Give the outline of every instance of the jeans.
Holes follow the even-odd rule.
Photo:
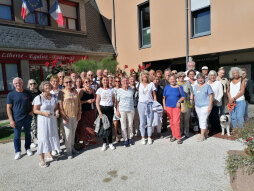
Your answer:
[[[212,110],[209,116],[209,121],[211,125],[211,131],[216,132],[216,133],[221,132],[220,118],[219,113],[219,107],[217,106],[213,106]]]
[[[231,120],[233,128],[243,128],[244,124],[244,116],[246,103],[245,100],[240,100],[242,101],[236,101],[236,105],[233,109],[230,114],[231,118]]]
[[[21,150],[21,139],[20,141],[21,131],[22,127],[24,127],[25,137],[25,148],[26,150],[30,149],[31,141],[31,133],[30,133],[32,117],[31,115],[27,115],[23,120],[16,122],[16,127],[14,129],[14,144],[15,152],[20,152]]]
[[[181,139],[180,124],[180,120],[181,108],[178,108],[166,107],[166,111],[169,118],[170,124],[171,129],[173,137],[175,137],[177,139]]]
[[[75,132],[76,132],[77,124],[78,122],[76,117],[71,117],[73,118],[69,118],[69,122],[68,124],[64,122],[63,123],[65,134],[65,144],[67,153],[71,153],[74,148]]]
[[[138,109],[140,120],[140,128],[141,136],[144,137],[145,135],[145,128],[147,124],[147,133],[149,138],[152,134],[152,125],[153,119],[152,102],[147,103],[139,102],[138,105]]]
[[[132,139],[133,135],[133,120],[135,112],[134,110],[132,111],[120,111],[120,115],[121,115],[120,119],[122,132],[122,136],[125,142],[126,141],[129,139]]]

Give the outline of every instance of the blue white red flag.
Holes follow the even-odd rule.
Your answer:
[[[53,19],[57,21],[55,22],[57,22],[59,26],[63,26],[64,24],[64,20],[62,12],[58,2],[58,0],[55,0],[54,4],[52,6],[49,11],[50,14]]]
[[[30,12],[27,7],[27,5],[26,0],[21,0],[23,1],[22,6],[21,15],[23,19],[23,21]]]

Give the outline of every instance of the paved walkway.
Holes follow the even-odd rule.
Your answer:
[[[167,139],[163,139],[155,140],[154,145],[142,145],[138,140],[135,145],[128,148],[118,145],[114,151],[110,150],[102,152],[99,147],[87,150],[68,161],[65,156],[60,157],[57,161],[52,162],[48,168],[44,169],[39,167],[38,163],[39,157],[36,153],[34,156],[29,157],[25,155],[18,161],[13,160],[14,154],[13,143],[0,144],[0,191],[11,190],[31,190],[35,191],[40,190],[84,190],[88,191],[100,190],[113,191],[117,190],[128,191],[145,190],[168,191],[172,190],[189,191],[230,191],[231,189],[228,175],[225,174],[225,159],[228,150],[241,150],[242,146],[239,142],[220,139],[212,137],[202,143],[196,142],[197,135],[188,139],[181,145],[177,145],[176,142],[172,143]],[[22,147],[24,143],[22,140]]]

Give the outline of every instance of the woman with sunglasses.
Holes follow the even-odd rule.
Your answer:
[[[152,144],[152,137],[151,139],[152,133],[152,128],[153,116],[152,107],[153,101],[157,101],[156,92],[155,93],[156,88],[154,84],[155,83],[150,82],[149,73],[148,71],[142,71],[140,75],[139,97],[138,108],[138,109],[140,120],[140,130],[142,139],[141,140],[141,144],[145,145],[146,143],[145,137],[146,127],[147,124],[148,143],[149,145]]]
[[[35,148],[36,147],[35,140],[37,137],[37,115],[35,114],[33,114],[31,125],[31,143],[30,147],[33,148]],[[33,101],[35,97],[40,94],[40,91],[36,88],[38,88],[38,85],[34,79],[30,79],[29,78],[27,87],[30,92],[32,96]]]
[[[178,81],[178,85],[180,85],[183,87],[183,91],[184,91],[186,97],[185,98],[184,104],[186,104],[187,111],[185,113],[181,112],[180,119],[180,123],[181,135],[184,135],[185,137],[189,137],[189,127],[190,119],[191,109],[193,106],[193,89],[190,82],[188,81],[184,81],[186,74],[183,72],[179,72],[177,75]]]
[[[59,87],[59,77],[55,75],[50,78],[50,83],[52,86],[52,90],[50,92],[52,96],[53,96],[58,100],[59,91],[60,93],[61,89]],[[58,135],[60,139],[61,136],[60,135],[62,134],[62,140],[63,142],[64,136],[63,121],[62,117],[59,116],[57,119]],[[63,151],[59,150],[57,152],[54,150],[53,149],[52,154],[54,157],[57,153],[58,152],[59,154]]]
[[[81,108],[80,99],[78,93],[75,89],[72,88],[72,84],[73,82],[70,76],[65,76],[64,81],[65,88],[59,93],[59,102],[61,114],[63,118],[63,122],[65,134],[65,139],[66,137],[65,143],[68,159],[72,159],[73,158],[72,154],[76,154],[78,153],[74,148],[74,144],[75,134],[77,126],[78,121],[81,119]]]
[[[114,131],[115,141],[118,142],[121,140],[118,137],[118,131],[120,119],[116,114],[116,100],[115,101],[114,112],[113,121],[114,127]],[[115,87],[113,88],[115,96],[115,99],[117,96],[117,92],[121,87],[121,81],[119,77],[116,77],[114,81],[114,85]]]
[[[115,97],[114,90],[111,88],[109,88],[109,83],[108,78],[107,76],[103,76],[100,83],[101,87],[96,91],[96,107],[99,114],[100,118],[102,118],[102,114],[106,115],[110,123],[109,131],[110,131],[109,135],[107,138],[103,138],[103,145],[101,150],[104,151],[108,148],[107,147],[106,145],[108,140],[110,150],[111,149],[114,150],[115,148],[112,143],[112,128],[113,124],[114,106]]]
[[[84,80],[84,87],[80,92],[82,111],[81,119],[78,123],[77,129],[76,132],[76,138],[78,142],[81,141],[83,142],[83,148],[86,148],[86,145],[90,144],[97,144],[96,139],[96,137],[93,126],[95,119],[95,104],[94,106],[95,100],[94,90],[90,87],[91,82],[89,78],[86,77],[82,80]]]

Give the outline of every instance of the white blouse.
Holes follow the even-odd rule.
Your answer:
[[[207,82],[207,85],[208,83],[211,87],[214,93],[214,98],[213,100],[218,102],[217,105],[217,106],[221,106],[222,104],[223,91],[223,87],[221,82],[216,80],[214,83],[211,83]]]
[[[143,84],[144,83],[140,83],[139,88],[139,102],[147,103],[152,102],[154,101],[153,96],[153,92],[154,90],[155,92],[156,88],[153,82],[150,82],[145,88]]]

